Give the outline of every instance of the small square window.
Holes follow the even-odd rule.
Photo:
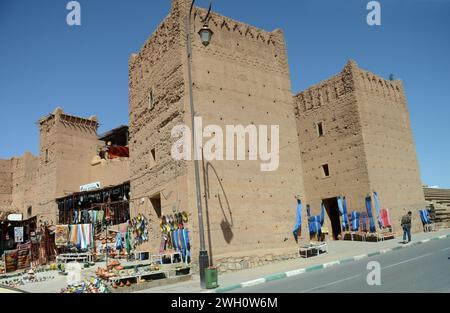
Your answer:
[[[316,122],[316,126],[318,137],[322,137],[324,134],[323,124],[322,122],[318,122],[317,124]]]
[[[327,164],[326,164],[322,165],[322,166],[324,177],[329,177],[330,175],[329,165]]]
[[[49,151],[47,148],[45,151],[45,162],[48,162],[49,160]]]

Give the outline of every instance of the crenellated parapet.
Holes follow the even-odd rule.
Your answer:
[[[402,82],[398,80],[394,81],[387,80],[375,74],[360,68],[355,61],[350,60],[339,74],[331,78],[311,87],[306,90],[301,92],[293,97],[297,106],[298,113],[309,111],[327,104],[331,102],[346,96],[356,91],[365,93],[376,94],[383,97],[390,98],[396,101],[400,101],[404,100],[404,92]]]
[[[356,79],[360,90],[367,93],[374,94],[397,101],[405,101],[404,91],[402,82],[399,80],[387,80],[375,74],[365,70],[358,68]]]

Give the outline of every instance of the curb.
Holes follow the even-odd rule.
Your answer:
[[[446,235],[442,235],[437,237],[426,239],[401,246],[385,249],[379,251],[343,259],[329,262],[319,265],[315,265],[308,267],[275,274],[271,275],[261,278],[250,281],[245,282],[216,289],[211,293],[223,293],[235,290],[264,284],[273,281],[281,280],[287,278],[297,276],[305,273],[333,267],[337,265],[355,262],[367,258],[369,258],[380,255],[390,252],[396,251],[431,242],[443,239],[450,238],[450,234]]]

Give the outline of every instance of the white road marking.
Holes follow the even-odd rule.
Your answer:
[[[450,250],[450,246],[449,248],[442,249],[443,252],[448,251]]]
[[[323,268],[327,268],[337,265],[341,264],[340,263],[339,261],[334,261],[332,262],[331,262],[323,264]]]
[[[393,267],[401,265],[407,263],[423,258],[427,257],[432,255],[432,253],[428,253],[430,254],[427,254],[417,257],[410,259],[394,264],[384,267],[381,268],[383,269],[391,268]]]
[[[241,282],[242,287],[249,287],[254,286],[265,283],[267,281],[263,278],[259,279],[257,279],[255,280],[242,283]]]
[[[286,276],[289,277],[296,276],[304,273],[307,271],[304,269],[297,269],[299,270],[295,270],[286,272]]]
[[[355,256],[354,259],[355,261],[359,261],[360,260],[368,257],[368,255],[358,255],[360,256]]]
[[[336,281],[326,284],[313,288],[299,292],[302,293],[306,293],[319,289],[335,285],[339,284],[343,282],[351,280],[357,278],[361,276],[362,275],[358,274],[341,280]]]
[[[425,239],[420,242],[425,243],[432,241],[431,240],[431,239]]]

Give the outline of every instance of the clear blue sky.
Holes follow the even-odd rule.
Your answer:
[[[0,134],[0,159],[23,154],[27,149],[37,155],[39,138],[36,123],[39,118],[53,111],[56,106],[61,106],[66,112],[87,117],[96,113],[101,122],[100,132],[128,123],[127,101],[128,75],[127,62],[130,54],[138,50],[168,12],[171,4],[171,0],[80,0],[82,11],[82,27],[69,27],[66,23],[66,0],[0,0]],[[391,72],[403,80],[406,89],[423,182],[427,184],[450,187],[450,108],[449,104],[450,94],[450,0],[382,0],[382,27],[369,27],[366,22],[368,0],[214,0],[214,11],[268,30],[282,28],[286,34],[294,93],[302,90],[339,72],[349,58],[355,59],[360,66],[387,78]],[[207,6],[206,0],[198,0],[200,6]]]

